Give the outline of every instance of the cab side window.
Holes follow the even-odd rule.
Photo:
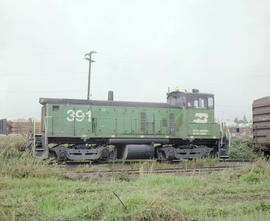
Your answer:
[[[214,107],[214,97],[212,96],[202,95],[199,95],[195,96],[188,96],[185,102],[185,105],[190,109],[213,109]]]
[[[206,109],[207,107],[207,102],[206,98],[199,98],[199,107],[202,109]]]
[[[172,105],[174,105],[176,101],[175,102],[175,98],[171,96],[171,97],[168,98],[168,103]]]
[[[197,99],[194,99],[194,103],[193,101],[194,107],[195,109],[199,108],[199,103]]]
[[[213,109],[214,107],[214,102],[213,97],[208,97],[208,107],[209,109]]]
[[[180,107],[184,107],[186,104],[186,98],[183,96],[179,96],[180,95],[176,96],[170,96],[168,99],[168,103],[172,105],[175,105]]]
[[[177,97],[175,96],[174,95],[171,99],[171,103],[172,105],[176,105],[177,103]]]

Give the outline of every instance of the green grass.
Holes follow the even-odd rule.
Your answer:
[[[122,180],[117,177],[97,178],[89,179],[88,181],[70,180],[62,176],[36,177],[15,178],[9,175],[1,176],[0,183],[0,208],[1,212],[0,219],[4,219],[4,215],[10,220],[14,212],[17,220],[181,220],[185,220],[185,216],[189,220],[270,220],[270,168],[269,163],[261,161],[240,171],[221,172],[217,175],[197,176],[193,177],[160,175],[145,175],[129,180]],[[125,208],[113,193],[114,191],[124,203]]]
[[[22,138],[5,138],[5,142],[1,137],[0,144],[0,220],[132,220],[257,220],[270,220],[270,163],[261,159],[249,165],[238,171],[226,171],[216,174],[210,174],[201,176],[148,175],[143,173],[137,177],[118,176],[92,177],[86,180],[71,180],[64,175],[64,169],[59,169],[56,165],[44,160],[34,160],[28,152],[17,152],[17,141],[12,140]],[[217,162],[203,159],[192,162],[185,161],[182,166],[187,167],[212,164]],[[132,165],[136,168],[166,167],[166,164],[159,165],[147,163]],[[119,200],[114,193],[120,198],[124,205]],[[85,169],[92,169],[85,166]]]

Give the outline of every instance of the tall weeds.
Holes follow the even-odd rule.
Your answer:
[[[250,160],[254,159],[258,157],[253,151],[253,149],[252,138],[241,138],[243,139],[237,138],[233,138],[231,143],[230,150],[230,158],[233,159],[237,159]]]
[[[48,160],[40,159],[36,159],[32,156],[31,152],[27,150],[26,145],[27,147],[27,142],[26,138],[18,136],[14,137],[0,137],[0,176],[5,176],[20,177],[18,178],[25,177],[42,177],[55,176],[60,174],[53,167]],[[25,152],[20,150],[25,149]]]

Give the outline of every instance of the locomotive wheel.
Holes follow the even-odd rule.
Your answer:
[[[218,153],[215,149],[211,151],[209,155],[210,158],[214,158],[218,157]]]
[[[163,161],[167,160],[166,157],[166,155],[164,151],[157,149],[156,151],[156,155],[157,161]]]
[[[51,158],[55,160],[57,160],[57,156],[55,152],[51,152],[50,150],[49,154],[49,158]]]
[[[270,152],[266,152],[265,150],[264,154],[264,158],[267,160],[265,161],[269,161],[270,159]]]
[[[100,159],[102,161],[108,161],[110,157],[110,151],[106,148],[102,150],[102,153]]]

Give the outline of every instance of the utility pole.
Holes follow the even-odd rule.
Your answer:
[[[84,57],[85,59],[89,61],[89,65],[88,80],[88,87],[87,100],[90,100],[90,87],[91,71],[91,63],[96,61],[92,60],[92,54],[96,53],[96,51],[90,51],[90,52],[85,54]]]

